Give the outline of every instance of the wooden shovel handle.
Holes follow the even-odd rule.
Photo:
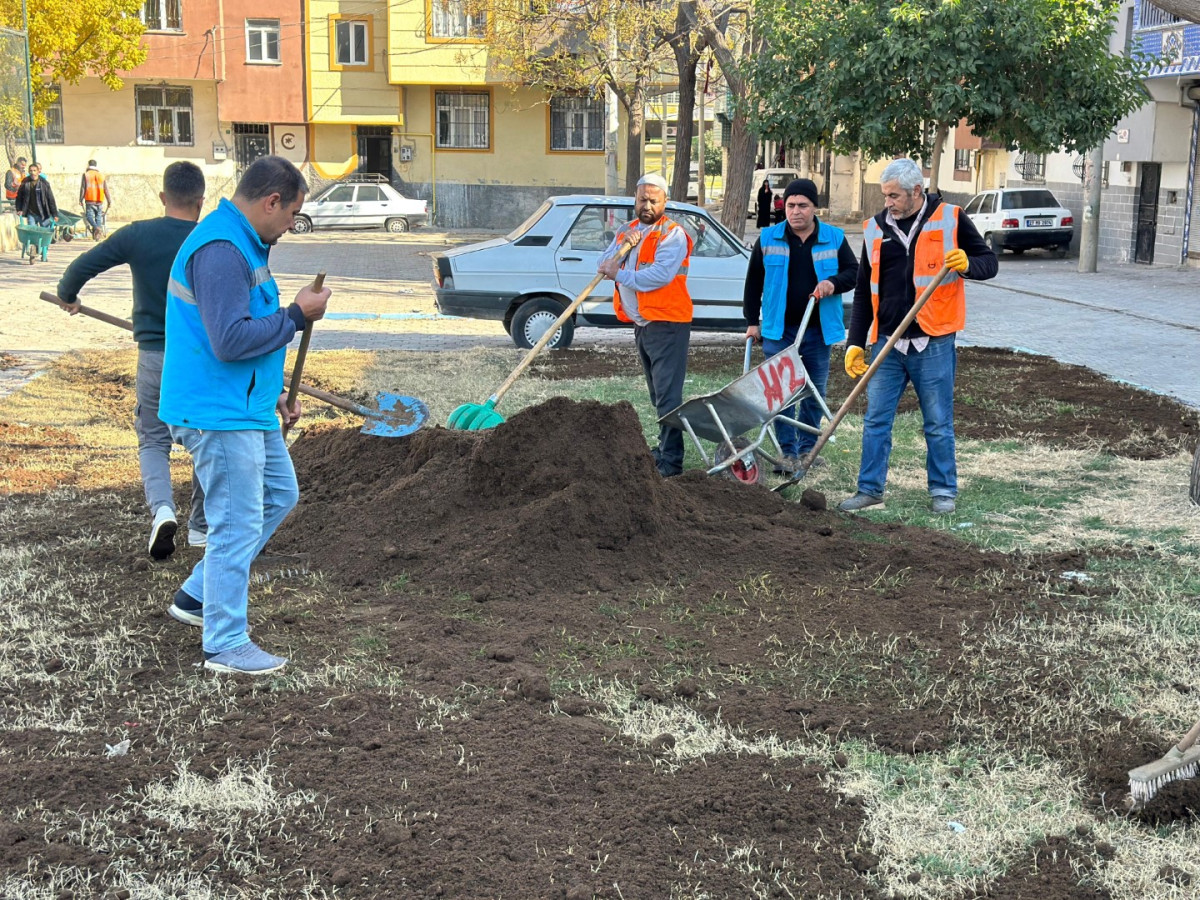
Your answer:
[[[598,273],[566,308],[529,351],[525,357],[489,399],[494,403],[498,402],[520,375],[530,364],[544,346],[550,342],[560,327],[576,310],[605,277]],[[631,246],[624,243],[614,258],[620,260],[629,252]]]
[[[807,472],[823,447],[828,441],[857,398],[862,394],[870,380],[884,359],[911,324],[934,291],[951,270],[943,264],[932,281],[922,292],[912,307],[874,358],[866,372],[862,375],[843,404],[835,414],[829,424],[818,437],[813,447],[806,456],[801,465],[800,472]]]
[[[334,407],[366,417],[370,417],[378,415],[368,409],[345,398],[305,384],[301,384],[298,389],[300,393],[316,398]]]
[[[76,312],[133,332],[132,322],[83,305],[79,303],[72,304],[47,291],[42,291],[39,296],[45,301],[52,303],[69,312]]]
[[[312,333],[312,320],[306,320],[303,331],[301,342],[298,349],[285,406],[289,410],[294,406],[297,394],[299,390],[303,369]],[[319,292],[322,288],[326,272],[320,271],[317,275],[312,285],[312,291]],[[286,437],[289,427],[285,420],[282,429],[283,436]]]

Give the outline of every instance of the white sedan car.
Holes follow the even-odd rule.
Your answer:
[[[521,225],[507,236],[432,254],[437,305],[442,314],[502,321],[517,347],[531,348],[596,274],[599,259],[621,226],[634,220],[632,197],[570,195],[549,198]],[[687,281],[694,304],[693,329],[736,332],[745,329],[741,299],[751,251],[707,212],[693,205],[671,201],[666,214],[688,231],[694,243]],[[614,315],[612,281],[602,281],[547,346],[557,349],[569,347],[576,327],[627,327]]]
[[[302,235],[317,229],[340,228],[384,228],[391,233],[404,233],[427,222],[427,201],[407,199],[380,176],[358,176],[351,179],[333,184],[306,201],[296,215],[292,232]]]
[[[1062,258],[1068,252],[1074,231],[1073,213],[1061,204],[1051,191],[1043,188],[1009,188],[985,191],[972,198],[963,209],[989,246],[998,256],[1005,249],[1019,255],[1032,248],[1046,248]]]

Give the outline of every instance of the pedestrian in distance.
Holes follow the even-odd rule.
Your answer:
[[[17,214],[25,217],[28,224],[43,227],[52,227],[58,216],[58,209],[52,189],[48,180],[41,175],[41,165],[35,162],[29,165],[27,174],[19,185],[15,205]]]
[[[88,160],[88,166],[81,179],[79,202],[84,209],[85,219],[93,239],[99,241],[106,235],[106,217],[111,205],[112,195],[105,177],[99,170],[95,159]]]
[[[770,224],[774,195],[768,178],[764,180],[756,196],[756,227],[761,229],[766,227]]]
[[[301,417],[299,402],[288,408],[283,369],[288,342],[310,322],[323,318],[331,291],[304,287],[287,308],[280,305],[279,289],[268,267],[269,250],[292,225],[309,187],[293,163],[279,156],[265,156],[252,163],[242,175],[232,199],[222,199],[216,210],[203,218],[181,246],[172,267],[167,296],[166,343],[159,417],[170,425],[173,438],[190,452],[204,493],[208,527],[206,552],[176,594],[168,612],[175,620],[201,627],[205,669],[259,675],[282,669],[288,659],[265,652],[248,637],[249,566],[299,499],[297,480],[277,416],[290,426]]]
[[[681,405],[690,336],[693,306],[686,282],[693,241],[683,227],[665,215],[668,193],[667,181],[657,174],[646,174],[638,181],[634,208],[636,219],[619,230],[601,258],[597,271],[615,282],[614,307],[618,320],[633,323],[635,342],[651,400],[660,418]],[[663,425],[659,432],[659,442],[652,452],[658,472],[668,478],[683,471],[684,447],[682,431]],[[631,248],[623,259],[616,258],[623,245]]]
[[[134,423],[137,436],[140,473],[151,518],[148,552],[156,561],[168,558],[174,551],[178,524],[171,482],[170,455],[173,442],[169,427],[158,417],[164,355],[167,288],[175,255],[198,221],[205,197],[205,178],[199,166],[181,160],[166,167],[159,197],[165,208],[163,217],[134,222],[116,231],[112,237],[73,260],[58,283],[57,296],[78,308],[80,291],[97,275],[121,265],[128,265],[132,273],[134,338],[138,346]],[[193,472],[191,508],[188,523],[188,542],[193,546],[204,546],[207,528],[203,510],[203,490]]]
[[[817,187],[811,179],[795,179],[784,190],[785,221],[763,230],[754,245],[744,286],[743,315],[747,324],[746,337],[762,343],[764,356],[769,357],[798,342],[801,360],[813,387],[825,398],[830,364],[831,346],[846,339],[842,294],[855,288],[859,264],[842,230],[816,217]],[[818,436],[777,418],[774,430],[784,457],[775,467],[776,474],[790,474],[798,470],[802,457],[812,449]],[[823,410],[815,398],[807,397],[800,403],[798,417],[794,406],[781,410],[781,414],[819,430]],[[799,331],[811,295],[817,297],[817,306],[802,335]]]
[[[15,203],[19,186],[25,176],[27,159],[23,156],[17,158],[5,175],[4,185],[5,199],[11,203]]]
[[[910,159],[896,159],[885,168],[880,179],[885,209],[864,223],[864,241],[844,364],[851,379],[868,371],[866,348],[873,344],[878,353],[943,265],[950,270],[875,372],[867,388],[868,402],[863,427],[862,454],[856,494],[839,504],[841,509],[853,512],[883,503],[895,415],[904,389],[912,382],[923,417],[926,451],[927,482],[934,514],[953,513],[958,492],[953,411],[957,332],[965,328],[966,310],[964,279],[987,280],[998,274],[998,260],[961,209],[925,192],[922,169]]]

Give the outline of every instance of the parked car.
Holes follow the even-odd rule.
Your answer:
[[[1061,205],[1051,191],[1043,188],[1007,188],[981,192],[969,201],[964,210],[991,249],[999,255],[1005,249],[1019,255],[1031,248],[1045,248],[1054,251],[1060,258],[1067,254],[1074,233],[1074,223],[1071,211]]]
[[[778,168],[756,169],[753,174],[747,214],[747,218],[755,218],[757,213],[757,193],[764,180],[768,178],[772,192],[775,197],[781,198],[785,189],[790,182],[801,177],[800,173],[795,168]]]
[[[633,198],[574,195],[548,198],[530,217],[507,236],[432,254],[437,307],[442,314],[502,321],[517,347],[531,348],[595,275],[599,259],[621,226],[633,220]],[[742,297],[750,250],[706,211],[693,205],[670,201],[666,213],[688,231],[694,243],[687,281],[694,303],[694,330],[741,331],[746,326],[742,317]],[[613,310],[613,282],[601,282],[548,346],[560,349],[570,346],[576,327],[624,327]]]
[[[331,185],[304,203],[296,216],[292,231],[300,235],[317,229],[336,228],[384,228],[391,233],[402,233],[426,223],[428,214],[426,201],[408,199],[395,190],[381,175],[356,175]]]

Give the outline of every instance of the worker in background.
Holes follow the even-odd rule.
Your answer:
[[[87,224],[94,240],[101,240],[105,235],[106,215],[111,206],[111,193],[105,177],[98,169],[96,159],[88,160],[88,167],[81,179],[80,194],[80,203],[83,207]]]

